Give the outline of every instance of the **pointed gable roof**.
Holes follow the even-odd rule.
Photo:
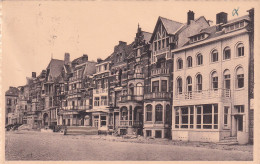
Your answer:
[[[142,32],[144,36],[145,43],[148,43],[150,41],[152,34],[152,33],[147,32],[143,31]]]
[[[183,24],[179,22],[168,19],[167,18],[159,17],[161,20],[168,34],[175,34],[175,33]]]
[[[185,24],[175,21],[159,16],[158,20],[157,21],[156,25],[152,34],[150,41],[152,41],[156,33],[156,31],[160,23],[162,23],[162,24],[164,27],[168,35],[173,35]]]
[[[45,69],[49,69],[49,74],[47,74],[53,78],[57,78],[61,73],[63,68],[64,61],[62,60],[55,59],[51,59],[51,60],[47,68]]]

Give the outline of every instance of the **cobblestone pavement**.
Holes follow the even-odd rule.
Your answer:
[[[28,131],[21,131],[19,132],[6,132],[5,144],[6,160],[83,160],[101,160],[99,161],[108,160],[118,160],[116,161],[125,160],[130,161],[143,160],[152,161],[156,160],[159,161],[173,161],[206,160],[220,161],[235,160],[239,160],[244,161],[253,160],[253,146],[249,145],[241,146],[242,145],[228,146],[223,146],[210,143],[188,142],[179,142],[163,139],[145,139],[141,138],[129,139],[123,139],[122,137],[106,136],[73,136],[71,135],[65,136],[59,133],[45,133]]]

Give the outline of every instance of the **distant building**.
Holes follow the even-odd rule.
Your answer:
[[[18,97],[19,92],[18,88],[14,87],[9,87],[9,91],[8,89],[5,93],[5,105],[6,103],[5,110],[5,121],[6,125],[10,124],[14,124],[18,123],[17,117],[15,110],[16,112],[16,108]]]

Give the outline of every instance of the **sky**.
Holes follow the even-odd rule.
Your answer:
[[[139,23],[142,30],[152,33],[159,15],[160,16],[180,22],[185,23],[187,20],[187,11],[192,10],[195,14],[195,18],[202,16],[211,21],[215,24],[216,14],[223,11],[228,13],[228,19],[231,19],[248,14],[247,11],[256,5],[251,1],[240,2],[238,1],[232,1],[228,3],[224,1],[220,2],[212,2],[166,1],[72,1],[3,1],[3,17],[2,32],[3,36],[2,77],[3,90],[6,91],[9,86],[20,86],[26,84],[26,77],[31,77],[31,72],[36,72],[38,76],[41,70],[45,69],[52,58],[63,60],[65,51],[69,53],[71,60],[88,53],[89,60],[96,60],[98,57],[104,59],[112,53],[115,45],[120,41],[124,41],[130,44],[134,39],[137,29]],[[238,15],[231,16],[234,9],[238,9]]]

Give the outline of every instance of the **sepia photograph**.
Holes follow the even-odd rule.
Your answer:
[[[254,123],[256,119],[254,98],[256,85],[255,69],[255,22],[259,5],[257,1],[150,1],[26,1],[4,0],[1,5],[0,16],[1,33],[0,31],[2,108],[1,118],[2,132],[2,160],[6,162],[42,161],[182,161],[255,161],[255,149]]]

